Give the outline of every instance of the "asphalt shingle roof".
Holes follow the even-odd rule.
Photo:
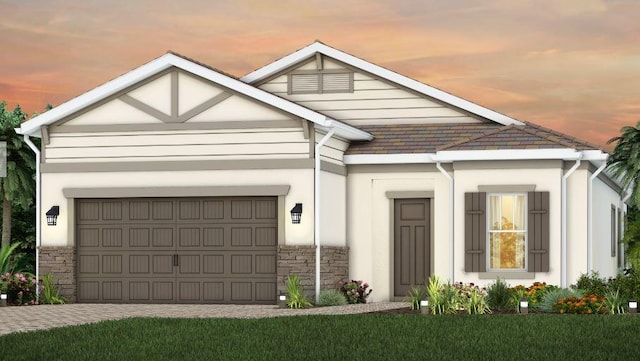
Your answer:
[[[599,149],[598,146],[585,142],[570,136],[526,121],[524,126],[518,125],[510,125],[506,126],[495,123],[483,123],[453,124],[412,124],[378,125],[364,126],[360,128],[374,135],[374,140],[367,142],[353,142],[345,154],[388,154],[411,153],[434,153],[441,150],[477,150],[500,149],[535,149],[568,148],[579,150],[594,149]]]

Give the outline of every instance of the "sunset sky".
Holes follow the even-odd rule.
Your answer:
[[[386,1],[374,0],[234,1],[200,0],[167,1],[163,0],[125,1],[79,0],[0,0],[0,100],[4,99],[12,109],[18,103],[30,114],[43,109],[48,102],[55,106],[165,53],[172,50],[237,76],[241,76],[319,39],[329,45],[512,117],[550,127],[602,146],[625,125],[635,125],[640,119],[640,0],[403,0]]]

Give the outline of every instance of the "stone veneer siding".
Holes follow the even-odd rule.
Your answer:
[[[53,275],[54,282],[58,285],[60,294],[63,297],[70,303],[76,302],[76,252],[75,247],[40,247],[39,251],[40,263],[40,277],[48,273]]]
[[[315,297],[315,246],[307,246],[299,245],[295,246],[281,245],[278,248],[277,277],[278,291],[286,291],[287,277],[292,274],[298,275],[305,294],[313,298]],[[347,280],[349,275],[349,247],[329,246],[321,246],[321,290],[330,289],[338,289],[340,281]]]

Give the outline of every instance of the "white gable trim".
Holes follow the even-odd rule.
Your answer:
[[[327,117],[322,114],[301,106],[225,75],[170,53],[166,54],[127,73],[62,104],[22,124],[18,131],[21,134],[40,136],[40,127],[51,124],[113,94],[118,92],[168,68],[175,67],[196,75],[247,96],[280,109],[293,115],[313,122],[321,127],[337,127],[336,135],[341,136],[349,140],[370,140],[374,137],[368,133]]]
[[[444,102],[482,117],[504,125],[524,125],[524,123],[512,118],[453,95],[397,73],[366,61],[328,46],[319,42],[315,42],[308,46],[254,71],[244,76],[240,80],[247,83],[255,83],[280,72],[303,60],[307,59],[319,53],[335,59],[354,67],[361,69],[372,74],[433,98]]]

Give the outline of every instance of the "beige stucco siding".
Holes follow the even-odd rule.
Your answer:
[[[367,281],[374,290],[373,298],[377,301],[391,300],[393,296],[393,199],[387,196],[387,192],[433,192],[433,197],[432,234],[433,274],[446,275],[448,271],[450,253],[448,245],[449,229],[449,209],[448,205],[449,183],[439,172],[401,172],[395,173],[373,172],[371,173],[349,173],[347,181],[347,237],[350,248],[350,277]]]
[[[612,233],[611,224],[611,210],[613,206],[616,211],[615,225],[613,231],[616,232],[617,224],[617,212],[620,207],[618,194],[597,177],[593,182],[593,214],[592,218],[593,232],[592,240],[593,244],[592,252],[593,269],[598,270],[601,277],[615,277],[618,270],[617,259],[619,248],[616,243],[616,257],[611,257],[611,237]]]
[[[588,226],[588,188],[588,173],[586,169],[577,169],[567,180],[567,219],[568,223],[567,236],[567,253],[568,257],[567,274],[568,285],[574,283],[582,273],[587,273],[587,252]]]
[[[466,123],[479,122],[479,120],[450,106],[446,106],[433,100],[376,78],[362,72],[354,72],[353,92],[345,93],[311,94],[289,94],[287,84],[288,78],[287,74],[276,77],[261,85],[261,89],[293,101],[334,118],[356,126],[361,125],[399,123],[397,124],[426,123]],[[352,70],[326,58],[323,63],[325,69],[337,69]],[[316,69],[316,63],[313,61],[291,71]]]
[[[281,158],[309,158],[309,140],[304,138],[303,129],[299,128],[254,129],[191,131],[142,131],[134,132],[50,133],[50,142],[45,148],[46,163],[73,162],[92,162],[178,160],[256,159]]]
[[[465,245],[465,223],[464,200],[465,192],[479,192],[478,185],[535,185],[535,191],[548,191],[550,195],[549,213],[550,243],[549,255],[550,265],[550,271],[534,274],[536,281],[559,285],[561,281],[560,253],[561,249],[561,184],[562,168],[544,168],[542,169],[488,169],[456,170],[454,175],[455,179],[455,255],[454,259],[455,275],[455,281],[470,282],[486,284],[492,280],[479,280],[478,273],[472,272],[467,273],[464,269]],[[512,278],[507,280],[510,284],[530,284],[533,280]]]
[[[204,171],[162,172],[105,172],[83,173],[43,173],[42,178],[42,207],[47,209],[54,205],[60,206],[60,214],[57,226],[47,226],[46,219],[42,218],[42,246],[62,246],[74,244],[74,219],[73,215],[74,203],[73,198],[64,198],[63,189],[76,188],[133,188],[146,189],[156,187],[182,188],[197,187],[229,187],[283,185],[291,186],[284,198],[283,208],[279,210],[280,216],[284,217],[284,243],[294,245],[313,245],[314,194],[313,185],[313,169],[279,169],[277,170],[226,170]],[[304,203],[304,212],[301,224],[292,224],[289,211],[296,203]],[[170,190],[158,196],[172,197],[176,195]]]
[[[346,211],[346,177],[342,175],[321,171],[320,175],[321,181],[321,198],[320,202],[321,210],[321,239],[323,245],[332,246],[347,246],[346,231],[347,218]],[[305,204],[304,218],[308,217],[306,213],[307,205]]]

